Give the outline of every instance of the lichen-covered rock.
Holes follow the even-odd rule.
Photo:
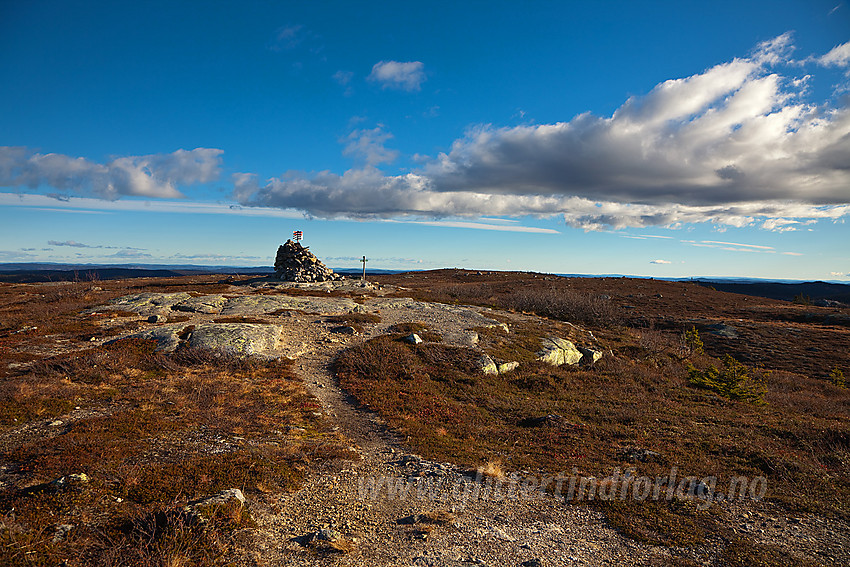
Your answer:
[[[274,325],[238,323],[210,323],[198,325],[192,332],[187,341],[187,347],[206,350],[241,357],[255,355],[273,355],[278,343],[281,330],[280,326]]]
[[[167,314],[174,305],[192,298],[189,293],[181,292],[176,293],[144,293],[125,296],[112,300],[108,306],[101,307],[107,309],[130,311],[144,315]]]
[[[330,315],[335,314],[343,314],[362,309],[360,305],[348,298],[332,297],[325,298],[321,297],[276,295],[277,296],[259,295],[248,295],[230,299],[225,305],[221,313],[228,316],[233,315],[258,315],[288,310],[301,311]]]
[[[178,311],[190,312],[208,314],[219,314],[227,301],[226,297],[219,295],[203,295],[205,296],[192,297],[173,306],[172,309]]]
[[[230,488],[208,497],[189,502],[183,509],[187,519],[190,524],[206,524],[209,522],[208,511],[210,507],[226,505],[233,501],[237,502],[240,508],[246,505],[246,500],[241,490],[237,488]]]
[[[173,352],[180,344],[180,335],[187,326],[184,322],[179,324],[173,324],[163,325],[130,335],[128,338],[137,338],[150,340],[154,340],[157,344],[156,351]]]
[[[582,358],[582,354],[571,341],[556,337],[548,337],[542,341],[542,347],[536,356],[536,360],[555,366],[566,365],[576,365]]]
[[[502,363],[497,365],[497,369],[499,374],[504,374],[514,370],[519,367],[519,362],[515,361],[510,361],[512,362],[508,362]]]
[[[478,366],[484,374],[495,375],[504,374],[514,370],[519,366],[519,362],[514,361],[501,363],[496,363],[488,354],[482,354],[477,361]]]
[[[205,506],[225,504],[232,500],[236,500],[242,504],[246,504],[246,500],[242,491],[238,488],[230,488],[208,497],[189,502],[189,506]]]
[[[490,356],[486,354],[482,354],[477,360],[478,366],[484,374],[491,375],[495,375],[499,374],[498,367]]]

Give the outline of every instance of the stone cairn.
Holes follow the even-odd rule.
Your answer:
[[[301,282],[320,282],[341,280],[342,276],[336,274],[328,268],[306,247],[297,242],[288,239],[285,244],[279,246],[274,265],[276,278],[284,281]]]

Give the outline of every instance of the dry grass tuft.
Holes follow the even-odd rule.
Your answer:
[[[495,460],[491,461],[487,461],[482,467],[478,467],[477,471],[481,476],[495,479],[502,480],[506,477],[504,470],[503,471],[501,461]]]

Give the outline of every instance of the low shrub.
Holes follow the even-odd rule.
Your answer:
[[[830,380],[832,384],[840,388],[846,388],[846,383],[843,371],[836,367],[831,370],[830,376]]]
[[[732,356],[727,354],[723,360],[723,368],[719,369],[711,363],[705,370],[699,370],[688,362],[688,380],[691,385],[712,391],[730,399],[745,401],[759,405],[765,403],[764,398],[767,389],[763,380],[758,380],[750,376],[751,370],[745,365],[735,360]]]
[[[683,336],[683,341],[686,348],[691,354],[704,354],[704,345],[695,326],[694,326],[689,330],[684,331]]]

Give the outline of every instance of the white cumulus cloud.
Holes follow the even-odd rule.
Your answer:
[[[381,84],[383,88],[392,88],[410,91],[419,91],[422,83],[426,80],[423,63],[419,61],[404,62],[391,61],[380,61],[374,65],[367,79]]]
[[[381,163],[390,163],[398,157],[399,152],[385,147],[385,143],[393,137],[391,133],[384,131],[382,124],[372,129],[358,129],[353,131],[345,138],[340,141],[345,144],[343,155],[356,157],[363,160],[367,165],[377,165]]]
[[[720,227],[756,226],[770,231],[786,231],[822,219],[836,219],[850,213],[850,110],[844,106],[834,107],[802,102],[809,81],[772,72],[775,64],[788,61],[793,47],[789,33],[756,46],[752,56],[723,63],[691,76],[662,82],[645,95],[628,98],[610,117],[583,113],[566,122],[508,127],[474,126],[446,152],[421,161],[420,168],[401,175],[387,176],[374,166],[386,160],[380,153],[387,135],[381,131],[357,130],[345,151],[366,156],[366,164],[340,174],[327,171],[312,175],[294,170],[261,185],[252,177],[249,184],[237,182],[236,195],[242,204],[301,209],[314,216],[385,217],[399,216],[562,215],[567,225],[588,230],[660,226],[676,228],[690,223],[711,223]],[[372,77],[403,76],[402,67],[383,62],[375,66]]]
[[[657,259],[652,261],[649,263],[651,264],[661,265],[666,264],[670,264],[673,262],[666,260],[661,259]]]
[[[218,180],[222,150],[206,148],[187,150],[181,149],[169,154],[118,157],[106,163],[99,163],[80,157],[72,157],[56,153],[41,154],[24,147],[1,146],[0,151],[0,186],[36,188],[42,186],[80,193],[90,193],[100,198],[113,199],[126,195],[166,198],[174,198],[183,196],[176,186]]]

